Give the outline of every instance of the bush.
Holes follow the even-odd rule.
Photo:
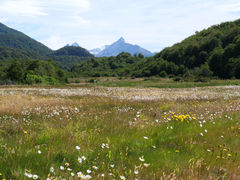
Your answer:
[[[55,78],[46,76],[44,76],[45,81],[46,79],[46,84],[54,85],[58,84],[58,82]]]
[[[167,77],[167,73],[165,71],[161,71],[159,75],[161,75],[159,76],[164,78]]]
[[[41,84],[45,82],[45,79],[39,75],[27,74],[25,78],[26,83],[29,84]]]

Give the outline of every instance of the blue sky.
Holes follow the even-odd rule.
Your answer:
[[[105,45],[110,44],[123,36],[127,42],[139,45],[154,52],[158,52],[164,47],[170,46],[184,39],[195,32],[221,22],[234,20],[240,18],[240,0],[0,0],[0,22],[18,30],[23,32],[53,49],[57,49],[69,43],[78,42],[83,48],[91,49]]]

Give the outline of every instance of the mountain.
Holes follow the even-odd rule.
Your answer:
[[[16,49],[32,51],[32,52],[43,55],[47,55],[47,54],[51,53],[51,50],[47,47],[39,42],[16,30],[10,28],[1,23],[0,24],[0,46],[7,47],[16,48]]]
[[[78,46],[79,47],[73,46],[66,46],[58,50],[54,51],[52,55],[57,56],[71,56],[86,57],[93,57],[93,55],[89,53],[86,49],[83,48]]]
[[[102,46],[101,48],[96,48],[88,51],[90,52],[90,53],[96,56],[102,51],[108,47],[108,45],[104,45],[106,46]]]
[[[71,45],[74,47],[80,47],[78,43],[76,42],[75,42]]]
[[[144,55],[145,57],[149,57],[154,55],[149,51],[140,47],[141,46],[135,45],[133,45],[125,42],[127,41],[123,40],[125,39],[121,37],[118,41],[115,42],[111,45],[105,47],[105,49],[104,49],[98,53],[97,52],[98,51],[96,48],[94,52],[96,52],[96,57],[105,57],[116,56],[121,53],[124,52],[130,53],[131,55],[140,54]]]
[[[67,46],[66,46],[62,48],[53,52],[50,56],[53,60],[57,62],[62,69],[69,70],[75,65],[82,61],[89,59],[91,57],[93,57],[93,55],[91,54],[85,49],[81,47]]]

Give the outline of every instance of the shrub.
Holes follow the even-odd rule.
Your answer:
[[[45,82],[45,79],[39,75],[27,74],[25,78],[26,83],[29,84],[41,84]]]

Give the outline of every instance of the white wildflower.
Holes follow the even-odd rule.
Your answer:
[[[33,179],[38,179],[38,175],[33,175]]]
[[[144,160],[144,156],[140,157],[139,156],[139,160],[142,162],[146,161]]]
[[[71,168],[67,168],[68,171],[72,171],[72,169]]]
[[[122,180],[126,180],[125,176],[120,176],[120,179]]]
[[[97,166],[93,166],[92,165],[93,169],[98,170],[98,167]]]
[[[88,169],[87,172],[89,175],[91,172],[91,170]]]
[[[85,177],[86,179],[90,179],[93,178],[89,175],[86,175]]]
[[[82,158],[80,157],[78,157],[78,161],[81,165],[82,161]]]
[[[54,172],[54,168],[52,167],[50,167],[50,172],[53,173]]]

